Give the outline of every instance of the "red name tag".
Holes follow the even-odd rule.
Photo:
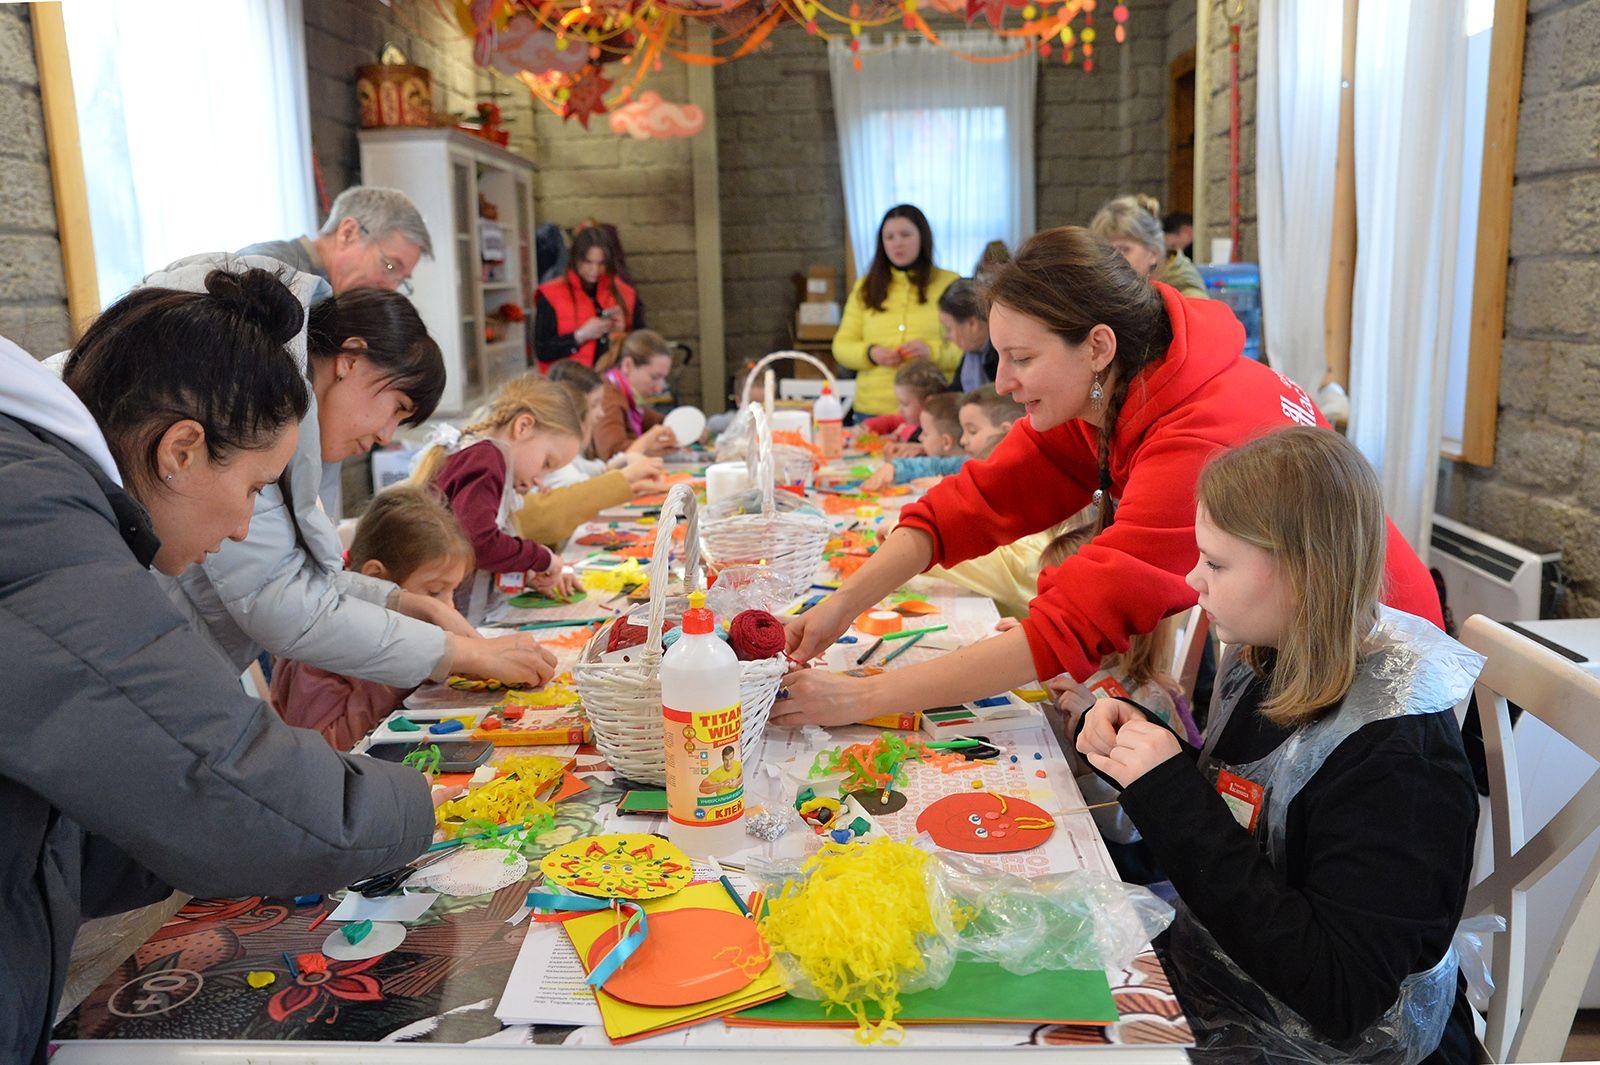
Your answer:
[[[1264,797],[1264,788],[1259,784],[1225,770],[1220,770],[1217,782],[1217,789],[1238,823],[1249,832],[1254,833]]]

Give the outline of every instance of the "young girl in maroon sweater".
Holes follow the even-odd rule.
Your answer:
[[[425,449],[412,474],[411,482],[436,487],[445,497],[472,546],[476,571],[470,586],[456,595],[470,621],[480,622],[489,605],[494,575],[519,573],[538,591],[562,596],[578,589],[577,577],[565,571],[564,560],[541,544],[515,535],[513,516],[522,504],[524,494],[539,486],[545,475],[568,464],[575,457],[582,437],[582,417],[567,389],[531,374],[503,384],[481,419]]]

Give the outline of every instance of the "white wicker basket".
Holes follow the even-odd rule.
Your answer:
[[[837,382],[828,366],[820,360],[804,352],[788,350],[769,353],[757,362],[746,377],[741,393],[740,416],[717,443],[715,460],[722,462],[748,458],[753,434],[749,422],[750,396],[754,383],[769,365],[782,359],[793,359],[809,363],[822,373],[830,388],[837,394]],[[785,444],[777,444],[772,447],[774,471],[780,484],[811,484],[814,461],[810,450]],[[764,405],[766,412],[770,414],[775,397],[769,394]]]
[[[686,522],[685,553],[685,591],[704,588],[703,566],[700,559],[697,504],[692,490],[685,484],[673,486],[661,511],[652,558],[648,570],[650,595],[646,613],[647,638],[632,664],[610,664],[599,661],[617,619],[603,625],[585,647],[573,671],[575,684],[589,719],[596,746],[620,775],[642,784],[664,785],[664,737],[660,673],[663,630],[668,617],[679,618],[687,605],[686,597],[667,597],[674,528],[681,516]],[[782,654],[769,659],[741,663],[740,691],[742,706],[741,756],[747,775],[759,765],[764,731],[787,661]],[[632,611],[627,620],[640,623]]]
[[[760,513],[737,513],[747,497],[744,493],[708,507],[707,519],[701,531],[701,543],[707,559],[719,568],[737,565],[764,565],[786,577],[788,595],[792,598],[807,590],[817,573],[833,525],[821,514],[800,512],[811,507],[803,498],[787,491],[776,491],[772,469],[772,446],[765,414],[758,404],[746,408],[752,418],[755,440],[754,455],[746,458],[750,471],[750,487],[760,491],[761,509]]]

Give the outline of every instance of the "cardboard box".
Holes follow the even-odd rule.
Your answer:
[[[830,266],[814,265],[807,270],[805,285],[805,302],[837,302],[839,298],[838,280],[837,271]]]
[[[819,326],[838,327],[841,315],[840,305],[835,301],[812,301],[800,304],[796,314],[797,326]]]

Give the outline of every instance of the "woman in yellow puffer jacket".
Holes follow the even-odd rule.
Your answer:
[[[916,206],[900,205],[890,208],[880,224],[877,250],[867,274],[860,279],[848,299],[832,348],[835,360],[843,367],[856,371],[857,388],[853,408],[863,415],[895,413],[894,376],[899,365],[913,358],[928,358],[948,376],[956,370],[964,353],[943,338],[938,313],[938,298],[959,275],[932,265],[933,239],[926,217]]]

